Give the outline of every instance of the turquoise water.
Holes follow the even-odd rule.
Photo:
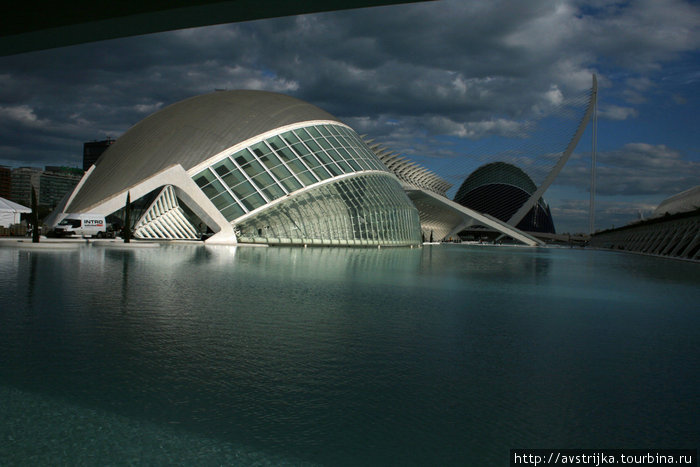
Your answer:
[[[12,247],[0,247],[0,465],[54,464],[305,465],[507,465],[510,448],[696,448],[700,443],[700,315],[700,264],[602,251],[439,245],[416,249],[362,249],[213,247],[178,245],[133,250],[85,245],[72,249],[41,251]]]

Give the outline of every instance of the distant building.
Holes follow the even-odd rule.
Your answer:
[[[12,171],[11,168],[4,166],[0,166],[0,198],[11,199],[11,175]]]
[[[62,199],[67,193],[71,192],[81,179],[83,171],[77,168],[72,168],[51,166],[47,166],[45,171],[40,175],[40,186],[38,192],[38,204],[54,208]]]
[[[11,194],[10,199],[15,202],[25,206],[31,206],[31,190],[33,186],[37,196],[39,196],[40,188],[40,177],[43,172],[40,168],[28,167],[20,167],[12,170],[11,175]]]
[[[25,206],[31,206],[31,189],[34,188],[37,198],[37,205],[55,207],[67,193],[71,192],[81,179],[82,171],[76,168],[71,168],[48,166],[45,171],[38,168],[24,167],[16,168],[11,171],[11,195],[9,199]]]
[[[51,172],[65,175],[76,176],[80,178],[84,175],[84,170],[76,167],[54,166],[45,166],[45,172]]]
[[[101,141],[84,142],[83,159],[83,171],[87,171],[91,166],[95,164],[104,151],[110,147],[116,140],[109,138],[108,139]]]

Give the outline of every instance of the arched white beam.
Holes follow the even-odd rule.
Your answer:
[[[586,111],[581,121],[577,130],[566,149],[555,166],[550,172],[544,181],[530,197],[508,221],[507,223],[512,226],[516,226],[527,214],[543,195],[544,193],[558,175],[568,160],[583,134],[594,110],[595,104],[597,97],[597,80],[596,75],[593,75],[592,82],[593,80],[591,97]]]
[[[473,221],[480,223],[529,246],[543,246],[544,242],[530,235],[515,228],[500,220],[489,215],[480,213],[459,204],[445,197],[439,195],[427,190],[421,189],[412,190],[409,188],[406,193],[415,203],[418,198],[428,199],[434,202],[438,202],[442,207],[460,215],[462,219],[462,223],[455,223],[455,229],[468,224]],[[451,231],[450,236],[455,235]]]
[[[128,192],[132,200],[138,199],[156,189],[166,185],[171,185],[175,188],[177,196],[208,226],[217,233],[205,242],[210,243],[235,244],[237,240],[232,226],[195,183],[180,164],[171,166],[131,187],[97,204],[93,205],[81,212],[108,215],[120,209],[125,206]],[[70,203],[68,203],[66,212],[70,212]]]

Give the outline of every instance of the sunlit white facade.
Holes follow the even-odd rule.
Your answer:
[[[123,208],[128,194],[132,201],[141,200],[143,208],[134,224],[134,236],[146,239],[195,239],[207,229],[215,234],[206,241],[213,243],[237,243],[347,245],[415,245],[420,243],[420,223],[417,210],[405,194],[399,181],[351,128],[324,111],[312,105],[284,95],[260,91],[226,91],[195,97],[170,106],[150,116],[130,129],[105,152],[62,206],[64,213],[96,213],[108,215]]]

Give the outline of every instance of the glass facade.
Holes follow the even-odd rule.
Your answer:
[[[317,125],[285,132],[252,145],[232,154],[195,175],[193,179],[229,221],[233,220],[276,199],[326,179],[344,174],[370,170],[386,170],[382,163],[366,146],[354,131],[339,125]]]
[[[239,240],[245,243],[343,245],[408,245],[421,243],[419,214],[407,198],[398,182],[388,174],[372,173],[357,175],[315,187],[282,203],[277,204],[235,225]]]
[[[420,230],[417,212],[401,188],[382,163],[353,130],[341,125],[320,124],[287,131],[258,142],[227,156],[194,175],[193,179],[229,222],[234,222],[241,217],[273,201],[331,178],[343,175],[358,175],[319,186],[261,211],[237,224],[239,240],[244,242],[365,245],[384,244],[411,244],[420,242]]]

